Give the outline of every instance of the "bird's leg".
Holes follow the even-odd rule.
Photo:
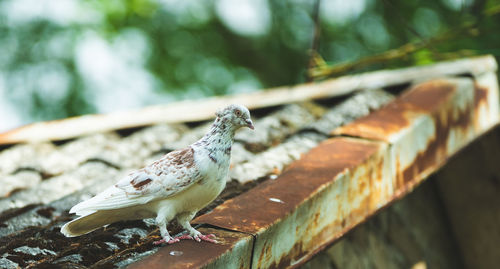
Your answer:
[[[180,241],[180,239],[178,239],[171,237],[167,229],[167,224],[168,224],[166,216],[160,212],[159,212],[156,219],[156,223],[160,229],[160,233],[163,239],[153,242],[154,246],[162,243],[172,244]]]
[[[202,234],[191,226],[190,221],[194,216],[196,212],[191,212],[187,213],[183,213],[177,216],[177,220],[180,225],[186,230],[188,231],[188,234],[182,235],[175,238],[176,239],[189,239],[199,241],[197,242],[206,241],[212,243],[218,243],[215,239],[215,235],[213,234],[204,235]]]

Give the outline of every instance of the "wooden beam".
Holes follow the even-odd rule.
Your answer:
[[[394,70],[386,70],[347,76],[315,83],[308,83],[295,86],[288,86],[250,93],[230,96],[215,97],[199,100],[190,100],[161,105],[152,106],[141,109],[96,115],[88,115],[60,120],[35,123],[31,124],[0,134],[0,144],[10,144],[24,142],[35,142],[51,140],[61,140],[89,134],[162,123],[190,122],[207,120],[213,118],[215,110],[231,103],[243,104],[251,109],[273,106],[314,99],[326,98],[345,95],[357,90],[366,89],[373,89],[439,77],[465,74],[469,74],[474,76],[497,70],[497,65],[493,56],[482,56],[478,57],[439,63],[434,65],[413,67]]]

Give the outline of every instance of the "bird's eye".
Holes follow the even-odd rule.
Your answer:
[[[235,115],[239,117],[240,115],[241,117],[241,111],[239,110],[235,110]]]

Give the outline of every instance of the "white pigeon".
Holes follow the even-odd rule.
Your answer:
[[[203,136],[200,140],[185,148],[168,153],[164,157],[141,169],[131,173],[112,186],[88,200],[82,202],[71,208],[70,213],[75,213],[80,217],[63,225],[61,231],[67,238],[85,234],[105,225],[122,220],[132,220],[156,217],[156,223],[159,227],[162,239],[154,243],[159,244],[165,242],[169,244],[177,242],[181,239],[193,239],[199,242],[202,240],[215,243],[214,235],[203,235],[191,226],[190,222],[197,212],[216,198],[224,188],[229,169],[231,148],[236,130],[242,127],[254,128],[248,109],[241,105],[231,105],[216,112],[216,118],[208,133]],[[175,218],[188,234],[173,238],[167,230],[167,224]]]

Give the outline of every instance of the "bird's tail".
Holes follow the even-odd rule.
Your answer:
[[[61,227],[61,232],[67,237],[73,237],[82,235],[93,231],[105,225],[107,225],[117,221],[122,220],[122,218],[112,210],[108,210],[104,211],[97,211],[80,217],[67,223]]]

